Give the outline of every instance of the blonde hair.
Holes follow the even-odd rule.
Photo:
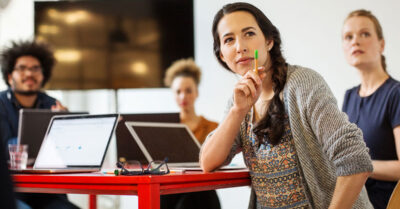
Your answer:
[[[371,20],[375,28],[376,33],[379,40],[384,40],[383,31],[381,25],[378,20],[372,13],[372,12],[367,10],[361,9],[357,10],[355,10],[349,13],[346,19],[345,18],[345,22],[349,19],[353,17],[365,17]],[[384,70],[386,73],[386,63],[384,55],[381,55],[381,63]]]
[[[181,59],[176,61],[167,69],[166,74],[164,80],[164,84],[169,87],[170,87],[174,79],[177,77],[183,76],[184,77],[188,77],[192,78],[195,82],[197,86],[199,85],[201,76],[201,71],[199,67],[197,66],[192,58],[188,58],[186,59]]]

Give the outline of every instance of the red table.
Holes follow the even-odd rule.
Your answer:
[[[102,194],[109,195],[138,195],[139,209],[160,209],[160,195],[200,191],[251,185],[248,171],[244,170],[237,170],[235,171],[220,171],[212,173],[191,172],[181,173],[177,173],[159,176],[154,175],[136,176],[115,176],[107,174],[95,173],[81,174],[58,174],[44,175],[36,174],[32,175],[26,174],[13,174],[15,186],[17,192],[43,193],[61,193],[90,194],[90,199],[89,203],[91,209],[96,208],[96,195]]]

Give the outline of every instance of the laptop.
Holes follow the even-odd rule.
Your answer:
[[[125,122],[126,126],[146,158],[148,162],[156,160],[162,160],[168,156],[168,167],[199,167],[199,158],[200,144],[186,125],[178,123],[162,123],[140,122]]]
[[[147,160],[143,153],[134,139],[127,128],[125,124],[126,121],[143,122],[160,122],[175,123],[179,123],[180,121],[179,113],[141,113],[139,114],[120,114],[120,119],[118,122],[116,130],[117,154],[119,161],[123,162],[131,160],[135,160],[139,161],[144,164],[147,163]]]
[[[52,111],[48,109],[21,109],[19,114],[18,137],[18,144],[28,144],[28,165],[33,165],[34,161],[38,154],[41,145],[52,117],[56,115],[69,115],[88,114],[88,112],[74,112],[56,111]]]
[[[84,115],[62,116],[54,116],[51,121],[40,149],[36,160],[32,169],[14,170],[14,172],[23,173],[65,173],[90,172],[99,171],[102,165],[115,128],[118,120],[118,114],[107,114],[103,115]]]

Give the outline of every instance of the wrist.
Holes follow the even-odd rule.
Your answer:
[[[248,108],[240,108],[236,106],[233,106],[230,111],[233,114],[240,117],[245,117],[245,116],[249,110]]]

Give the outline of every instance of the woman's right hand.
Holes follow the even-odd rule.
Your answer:
[[[204,172],[210,172],[222,165],[226,160],[228,155],[229,155],[235,140],[239,132],[241,123],[248,111],[260,96],[262,88],[262,80],[266,77],[266,73],[264,67],[258,67],[259,72],[257,75],[253,70],[249,70],[239,81],[234,88],[234,99],[233,104],[222,123],[221,122],[215,132],[203,143],[200,153],[200,163]]]
[[[262,89],[262,81],[265,77],[266,76],[265,69],[264,67],[258,67],[258,74],[253,70],[249,70],[239,81],[235,86],[234,91],[234,101],[233,108],[237,108],[240,111],[247,113],[251,107],[252,107],[259,97],[261,93]]]

